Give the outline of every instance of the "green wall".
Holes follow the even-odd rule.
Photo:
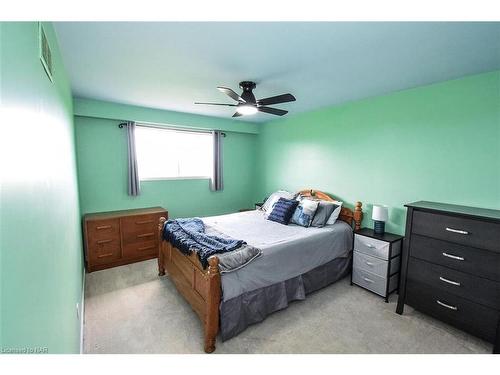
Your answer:
[[[293,191],[311,187],[331,193],[351,205],[359,199],[365,206],[364,226],[372,226],[371,211],[372,204],[385,204],[389,206],[389,220],[385,230],[403,234],[406,211],[402,205],[417,200],[426,200],[500,209],[500,71],[488,73],[404,91],[293,116],[264,124],[259,136],[259,194],[261,198],[280,188]]]
[[[74,140],[72,101],[69,83],[63,67],[54,31],[50,23],[45,25],[54,63],[54,83],[49,82],[38,56],[38,26],[37,22],[9,23],[0,23],[1,66],[0,71],[1,115],[0,158],[2,177],[0,206],[1,306],[0,346],[3,350],[47,348],[49,353],[78,353],[80,343],[80,322],[77,318],[76,304],[81,302],[83,269]]]
[[[141,195],[133,197],[127,195],[127,147],[125,130],[117,127],[120,121],[107,119],[75,116],[79,186],[80,190],[80,202],[82,213],[124,209],[140,207],[161,206],[167,209],[171,218],[179,217],[204,216],[235,212],[239,209],[253,206],[255,194],[257,134],[229,132],[224,140],[224,190],[219,192],[209,191],[209,179],[141,181]],[[200,124],[204,116],[191,115],[193,123]],[[165,111],[166,116],[163,121],[174,125],[176,120],[169,117],[169,112]],[[217,128],[217,119],[210,118],[212,128]]]
[[[126,193],[126,141],[124,132],[117,127],[118,120],[80,116],[75,116],[81,209],[82,213],[159,205],[168,209],[172,217],[200,216],[226,213],[250,206],[273,191],[282,188],[293,191],[307,187],[323,190],[338,197],[350,206],[357,200],[363,201],[365,214],[363,225],[372,227],[371,208],[373,204],[387,204],[390,208],[390,219],[386,229],[397,233],[404,233],[405,213],[404,204],[418,200],[429,200],[500,209],[500,71],[488,73],[399,92],[297,115],[258,125],[260,133],[256,136],[254,127],[235,128],[246,133],[229,132],[225,142],[225,188],[223,192],[209,192],[207,180],[142,181],[142,196],[130,198]],[[171,112],[80,99],[76,99],[77,113],[106,117],[143,118],[174,124],[179,121],[199,127],[217,128],[219,120],[184,114],[182,121]],[[225,119],[223,127],[231,126]]]

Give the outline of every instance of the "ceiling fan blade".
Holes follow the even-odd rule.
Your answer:
[[[284,94],[276,96],[266,98],[258,100],[256,104],[263,105],[269,105],[283,103],[294,101],[297,99],[291,94],[287,93],[288,94]]]
[[[288,111],[274,108],[268,107],[257,107],[258,111],[267,113],[275,115],[282,116],[288,113]]]
[[[233,99],[240,102],[245,102],[245,100],[241,98],[238,94],[231,89],[230,88],[222,87],[217,87],[218,90],[227,95]]]
[[[193,103],[195,104],[199,104],[210,105],[229,106],[238,106],[234,104],[217,103],[198,102]]]
[[[238,112],[235,112],[232,117],[239,117],[243,115]]]

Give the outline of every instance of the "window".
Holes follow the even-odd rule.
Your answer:
[[[144,126],[137,125],[135,135],[137,159],[139,176],[140,180],[162,179],[203,178],[210,178],[212,170],[213,158],[213,137],[211,133],[205,132],[186,131]]]

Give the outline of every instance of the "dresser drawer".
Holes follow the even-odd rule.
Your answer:
[[[418,310],[426,313],[434,317],[484,339],[491,342],[495,339],[498,321],[500,317],[499,311],[484,306],[467,300],[453,294],[442,291],[422,283],[416,282],[412,280],[408,280],[407,284],[406,299],[406,303]]]
[[[105,239],[114,238],[118,239],[120,236],[120,224],[119,219],[109,219],[105,220],[87,221],[86,224],[87,235],[90,240],[97,239]]]
[[[386,296],[386,278],[374,274],[365,270],[357,268],[353,268],[352,275],[352,282],[362,287],[372,291],[384,297]],[[397,288],[398,275],[395,275],[390,278],[388,291],[391,292]]]
[[[430,238],[414,234],[411,238],[410,251],[411,256],[471,274],[480,276],[491,280],[500,281],[500,254],[493,252],[465,246],[445,241]]]
[[[135,243],[154,240],[158,235],[158,231],[159,215],[139,215],[141,216],[126,217],[122,218],[121,221],[123,237],[123,240],[125,244]]]
[[[133,243],[124,245],[123,248],[124,257],[133,258],[140,258],[149,255],[157,255],[159,250],[158,242],[155,238],[155,240],[146,241],[137,243]]]
[[[445,291],[492,308],[500,310],[500,283],[492,281],[434,264],[411,257],[410,256],[408,272],[408,279],[418,282],[424,283],[438,290]]]
[[[389,261],[378,258],[359,252],[355,250],[353,253],[353,268],[368,271],[376,275],[386,278],[387,274]],[[400,258],[398,257],[391,260],[391,268],[390,272],[393,274],[399,271],[400,262]]]
[[[389,253],[390,243],[382,241],[372,238],[356,234],[355,233],[354,242],[354,250],[369,255],[386,260],[389,259]],[[394,244],[393,252],[393,256],[399,254],[400,250],[400,245],[401,241],[397,242],[397,244]]]
[[[500,224],[456,216],[451,216],[443,214],[415,211],[413,215],[412,233],[414,233],[430,237],[474,247],[495,251],[500,253]]]
[[[88,258],[92,263],[97,264],[103,264],[115,261],[121,258],[121,253],[120,240],[115,238],[108,238],[106,239],[95,239],[91,241],[88,245],[87,250],[87,254]]]

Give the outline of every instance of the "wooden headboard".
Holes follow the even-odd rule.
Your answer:
[[[362,203],[358,201],[355,205],[354,211],[346,207],[342,206],[339,218],[347,223],[352,226],[354,221],[354,229],[358,231],[361,227],[361,223],[363,216],[362,207]],[[298,192],[301,196],[306,197],[310,197],[316,199],[328,201],[334,201],[334,199],[325,193],[317,190],[310,189],[306,189]]]

